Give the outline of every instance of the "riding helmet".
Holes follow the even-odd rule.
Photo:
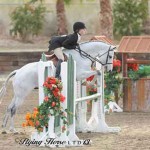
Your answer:
[[[73,26],[73,31],[76,32],[77,32],[81,29],[85,29],[86,27],[84,23],[82,22],[75,22]]]

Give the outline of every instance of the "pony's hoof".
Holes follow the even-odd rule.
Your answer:
[[[19,134],[17,133],[19,132],[14,129],[12,129],[8,130],[14,134]]]

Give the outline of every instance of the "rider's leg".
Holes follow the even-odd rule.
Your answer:
[[[61,48],[58,48],[54,50],[54,54],[57,56],[58,60],[58,62],[56,68],[56,72],[55,76],[56,78],[60,78],[61,64],[64,60],[64,58],[63,53]]]

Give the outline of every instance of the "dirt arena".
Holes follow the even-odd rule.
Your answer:
[[[150,135],[150,113],[128,113],[122,112],[124,113],[111,113],[110,115],[106,115],[106,121],[109,126],[118,126],[122,129],[120,133],[114,134],[110,133],[106,134],[98,133],[78,133],[79,139],[91,139],[92,143],[90,146],[65,148],[58,148],[58,150],[70,149],[75,150],[81,149],[86,150],[142,150],[150,150],[150,141],[149,143]],[[8,134],[1,134],[3,130],[0,126],[0,150],[17,150],[15,149],[22,150],[47,150],[51,148],[41,148],[34,146],[30,146],[20,145],[14,141],[18,138],[30,138],[31,132],[35,129],[29,128],[23,129],[22,124],[25,120],[25,115],[27,112],[31,112],[34,107],[38,105],[38,91],[34,90],[26,99],[26,100],[23,104],[19,109],[15,118],[15,124],[16,130],[20,133],[15,135],[9,132],[9,125],[7,128]],[[11,39],[5,38],[0,38],[0,51],[11,50],[19,51],[22,50],[27,51],[25,50],[36,49],[34,50],[41,49],[47,49],[47,45],[49,38],[36,39],[33,43],[20,43],[19,41],[15,41]],[[0,106],[0,124],[2,124],[3,117],[7,106],[10,104],[13,93],[11,82],[9,82],[7,93],[2,102]],[[3,82],[4,76],[0,74],[0,89]],[[93,36],[86,38],[89,39]]]
[[[115,134],[109,133],[105,134],[99,133],[77,133],[81,140],[82,139],[90,139],[92,140],[92,144],[90,146],[65,148],[58,148],[59,150],[68,149],[76,150],[80,149],[87,150],[133,150],[149,150],[150,148],[150,141],[149,143],[150,135],[150,113],[128,113],[122,112],[124,113],[112,113],[108,115],[106,115],[106,122],[107,122],[109,126],[118,126],[122,129],[120,133]],[[15,118],[15,126],[16,128],[19,132],[19,134],[13,134],[9,132],[7,133],[9,134],[0,134],[0,150],[17,150],[15,149],[24,150],[46,150],[51,148],[45,148],[33,146],[30,146],[20,145],[14,141],[18,138],[29,138],[31,133],[34,129],[32,128],[28,128],[24,129],[22,126],[22,121],[23,123],[25,119],[24,119],[26,112],[31,111],[34,107],[38,105],[38,92],[39,91],[35,90],[26,98],[26,100],[23,104],[19,109]],[[7,93],[3,100],[2,104],[0,106],[0,124],[2,124],[2,122],[4,114],[6,107],[10,102],[13,94],[12,93],[12,86],[10,81],[9,83]],[[0,83],[0,88],[2,85],[2,80]],[[2,133],[2,129],[1,127],[1,131]],[[7,129],[8,131],[8,126]]]

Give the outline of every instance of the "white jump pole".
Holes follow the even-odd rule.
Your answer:
[[[48,76],[54,76],[55,72],[55,71],[54,67],[53,62],[50,61],[44,62],[40,60],[38,64],[38,76],[39,92],[39,106],[43,101],[45,96],[44,93],[43,84],[45,81],[45,69],[48,68],[47,70],[48,72]],[[31,138],[31,140],[34,140],[45,141],[48,136],[51,138],[55,138],[56,137],[54,131],[54,118],[52,115],[51,117],[48,124],[49,125],[48,130],[46,133],[46,128],[43,129],[43,132],[39,133],[36,132],[32,133]],[[46,145],[42,145],[40,146],[44,146]]]
[[[67,86],[68,84],[68,79],[67,81],[68,77],[68,73],[67,75],[68,69],[67,62],[62,62],[61,65],[61,79],[63,88],[62,93],[66,98],[65,100],[61,105],[64,110],[67,109],[67,102],[68,98],[67,96],[68,92],[67,94],[68,90]],[[69,145],[70,141],[70,140],[67,135],[67,134],[68,129],[66,125],[66,130],[63,132],[61,131],[61,133],[59,138],[57,139],[61,141],[66,141],[66,143],[62,146],[66,146]],[[61,130],[62,130],[63,125],[63,121],[61,120],[60,124],[61,128]],[[67,113],[65,113],[65,114],[67,118]]]
[[[89,127],[87,123],[87,100],[88,99],[84,100],[86,97],[85,98],[86,94],[87,90],[86,92],[86,86],[81,85],[81,81],[77,81],[77,85],[78,83],[77,88],[78,89],[77,92],[78,92],[77,96],[78,96],[76,100],[76,104],[77,102],[81,102],[76,105],[77,113],[77,119],[78,123],[76,124],[77,132],[87,132],[89,129]],[[82,82],[84,82],[83,80]]]
[[[96,68],[100,68],[102,71],[101,70],[101,75],[98,75],[97,79],[97,83],[98,89],[97,87],[97,92],[102,94],[102,96],[98,98],[97,103],[98,101],[98,111],[97,109],[98,115],[98,123],[94,130],[92,131],[95,132],[118,132],[122,129],[119,127],[110,127],[106,124],[105,119],[104,103],[104,67],[98,63],[96,63]]]
[[[102,67],[103,66],[99,64],[99,66],[96,62],[96,70],[100,70],[98,71],[102,74],[99,76],[97,76],[97,95],[99,96],[95,97],[95,101],[93,97],[92,104],[91,116],[88,122],[88,124],[90,128],[90,129],[93,133],[95,129],[98,125],[99,123],[98,114],[99,116],[98,111],[98,110],[102,108],[103,107],[105,106],[101,103],[101,107],[99,107],[99,102],[102,100],[103,92],[102,92],[104,87],[102,83],[103,82],[102,80],[98,82],[99,78],[102,78],[103,72]],[[102,115],[101,113],[100,115]]]
[[[77,95],[77,90],[76,92],[77,87],[76,78],[76,62],[73,60],[74,67],[73,80],[74,87],[73,96],[74,97],[73,102],[73,117],[72,115],[73,119],[73,123],[71,125],[70,123],[69,130],[69,134],[68,135],[69,139],[71,139],[73,141],[78,141],[79,139],[77,135],[76,134],[76,128],[75,124],[76,126],[75,112],[76,107],[75,102]]]

